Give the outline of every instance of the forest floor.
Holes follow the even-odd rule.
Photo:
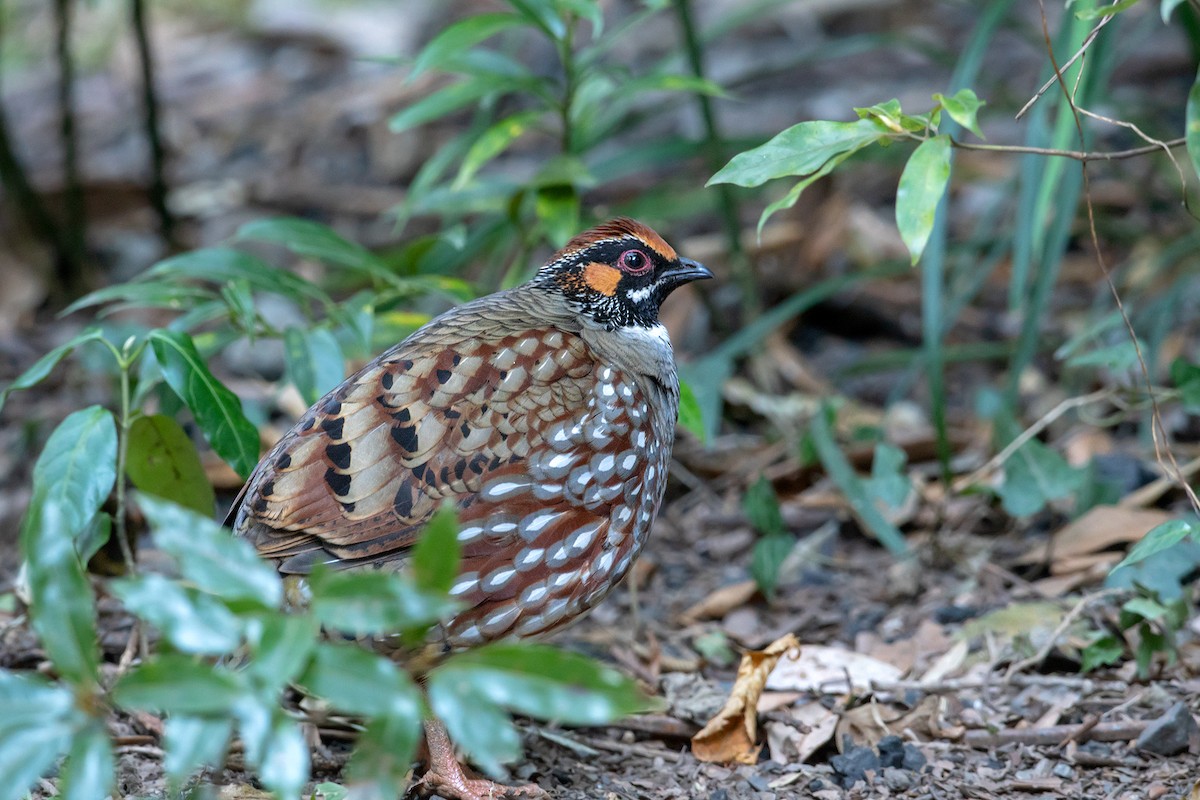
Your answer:
[[[1077,466],[1104,455],[1120,492],[1073,523],[1069,508],[1054,506],[1029,517],[1011,518],[992,495],[950,493],[933,462],[931,431],[916,402],[883,405],[908,365],[880,368],[872,357],[919,343],[920,276],[915,273],[842,291],[766,344],[724,391],[733,422],[707,447],[683,437],[665,507],[633,576],[596,611],[553,641],[616,662],[664,702],[661,712],[600,729],[526,728],[526,757],[512,777],[539,784],[561,800],[847,798],[1200,798],[1200,625],[1195,617],[1179,633],[1173,660],[1158,655],[1141,678],[1132,660],[1084,673],[1079,652],[1093,631],[1113,629],[1118,615],[1102,579],[1131,541],[1184,506],[1140,440],[1064,419],[1044,434]],[[242,223],[269,214],[310,215],[371,246],[391,242],[390,210],[439,135],[388,134],[386,116],[429,84],[405,84],[394,68],[355,60],[383,28],[413,43],[443,22],[434,10],[402,22],[342,7],[334,20],[294,24],[259,2],[260,16],[241,31],[202,29],[171,19],[157,30],[179,237],[191,247],[223,241]],[[80,83],[87,197],[99,284],[128,278],[165,253],[144,200],[145,170],[129,62],[116,57],[115,67],[87,74]],[[889,215],[896,174],[865,171],[854,180],[818,187],[753,250],[765,300],[787,296],[823,276],[904,253]],[[74,364],[8,402],[0,432],[0,667],[37,670],[43,660],[13,594],[18,523],[28,500],[32,459],[55,422],[77,407],[111,400],[111,385],[87,365]],[[892,519],[907,535],[912,557],[899,560],[861,533],[852,510],[828,480],[796,457],[804,423],[830,385],[857,404],[861,425],[883,427],[906,454],[911,491]],[[945,84],[945,67],[909,50],[883,60],[832,58],[812,67],[804,88],[780,79],[742,83],[744,111],[729,123],[730,135],[763,137],[798,120],[895,96],[920,104]],[[48,314],[45,266],[5,238],[0,261],[0,387],[87,321]],[[802,647],[781,659],[757,706],[762,752],[737,766],[702,763],[688,741],[726,703],[742,652],[761,650],[790,632]],[[5,83],[4,102],[34,179],[52,195],[62,187],[52,149],[35,146],[54,137],[53,72],[46,68]],[[968,30],[962,8],[883,1],[861,5],[874,20],[822,11],[789,16],[779,27],[828,38],[907,26],[938,25],[951,40]],[[795,542],[771,599],[756,591],[749,570],[757,536],[741,509],[746,490],[762,474],[771,479]],[[967,360],[950,371],[956,474],[984,468],[990,429],[969,413],[976,387],[997,383],[995,364]],[[157,720],[116,718],[121,796],[160,796],[165,792]],[[1187,90],[1184,46],[1151,44],[1124,77],[1153,94]],[[794,46],[791,36],[764,23],[740,38],[712,66],[718,77]],[[1008,327],[1001,276],[955,330],[957,344],[988,343]],[[1068,256],[1055,298],[1058,319],[1081,313],[1100,287],[1093,258]],[[1033,87],[1045,53],[1031,37],[998,43],[1012,69],[996,68],[1015,84]],[[1030,425],[1072,395],[1050,371],[1029,376],[1023,420]],[[317,780],[337,781],[350,746],[342,731],[315,731]],[[684,230],[676,248],[709,264],[720,245],[709,227]],[[125,647],[126,621],[120,614],[103,613],[103,644],[113,666]],[[1136,172],[1099,188],[1118,215],[1142,186]],[[208,777],[228,799],[256,794],[235,764]],[[677,340],[684,319],[703,312],[692,295],[664,311]],[[963,154],[975,174],[988,174],[991,155]],[[267,394],[269,384],[238,369],[242,388]],[[1177,452],[1181,463],[1196,456],[1195,436]],[[849,454],[855,466],[870,470],[868,451]],[[680,345],[682,360],[701,349]],[[1152,219],[1143,228],[1168,236]]]

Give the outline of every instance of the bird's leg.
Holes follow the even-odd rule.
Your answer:
[[[424,722],[425,740],[428,753],[427,771],[414,787],[423,793],[434,793],[448,800],[499,800],[503,798],[548,798],[549,794],[534,784],[514,787],[479,778],[469,776],[469,772],[458,760],[445,728],[439,721],[431,719]]]

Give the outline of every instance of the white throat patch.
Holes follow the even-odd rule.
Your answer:
[[[626,338],[643,342],[651,346],[671,350],[672,346],[667,330],[663,324],[657,323],[650,327],[644,327],[637,325],[626,326],[619,329],[619,334]]]

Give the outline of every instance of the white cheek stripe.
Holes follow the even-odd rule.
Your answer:
[[[636,305],[642,303],[650,297],[658,286],[657,282],[641,288],[628,290],[626,293],[628,299]]]

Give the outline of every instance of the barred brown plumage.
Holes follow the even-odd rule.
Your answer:
[[[258,465],[235,512],[234,527],[285,573],[305,574],[318,562],[341,568],[401,568],[431,514],[448,498],[457,507],[463,560],[452,592],[466,607],[439,632],[446,647],[466,647],[509,636],[526,637],[550,632],[592,608],[621,580],[644,545],[664,492],[678,410],[679,388],[670,341],[658,319],[659,305],[676,286],[713,276],[702,265],[681,257],[651,229],[633,220],[617,219],[579,235],[553,256],[529,283],[453,308],[362,368],[312,407]],[[425,782],[445,796],[471,799],[504,787],[465,779],[443,742],[444,731],[428,731],[431,763]]]

